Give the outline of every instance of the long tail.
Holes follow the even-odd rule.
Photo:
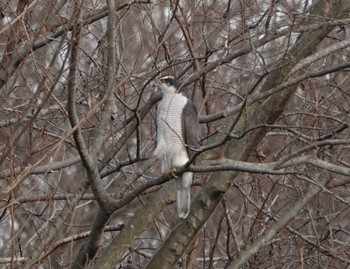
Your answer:
[[[178,214],[180,218],[186,218],[189,214],[190,210],[191,198],[191,187],[193,179],[193,173],[191,172],[187,172],[182,175],[182,177],[177,180],[177,206]]]

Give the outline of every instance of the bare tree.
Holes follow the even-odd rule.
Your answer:
[[[0,265],[5,268],[319,268],[345,268],[350,265],[349,252],[349,185],[350,181],[349,138],[349,22],[350,0],[288,1],[117,1],[9,0],[0,3],[0,209]],[[150,84],[160,74],[174,74],[179,78],[198,109],[201,126],[201,146],[188,165],[177,170],[178,175],[189,170],[196,174],[191,194],[194,198],[189,217],[181,221],[176,214],[176,188],[170,174],[161,175],[159,162],[152,155],[155,145],[155,114],[160,95]]]

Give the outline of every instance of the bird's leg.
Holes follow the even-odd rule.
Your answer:
[[[178,177],[176,174],[177,169],[175,168],[177,167],[173,167],[170,169],[170,173],[173,178],[177,179]]]

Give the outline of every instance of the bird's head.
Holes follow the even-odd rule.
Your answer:
[[[154,84],[154,86],[161,90],[163,94],[171,93],[175,93],[179,90],[180,86],[180,84],[175,77],[176,76],[169,75],[165,75],[167,76],[163,76],[156,80],[156,81]]]

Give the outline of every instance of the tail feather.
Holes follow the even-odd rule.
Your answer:
[[[182,175],[182,177],[177,180],[177,208],[178,214],[180,218],[185,218],[189,215],[190,209],[191,199],[190,194],[191,196],[191,187],[193,179],[193,173],[189,172],[187,172]]]

